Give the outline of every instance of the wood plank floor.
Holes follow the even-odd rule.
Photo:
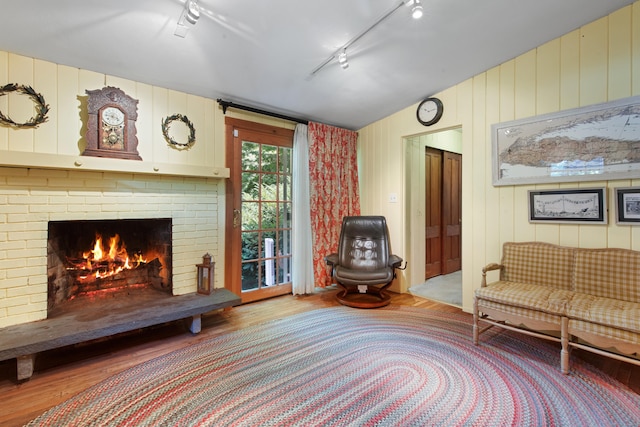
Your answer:
[[[123,370],[167,353],[213,337],[264,322],[315,309],[339,305],[335,299],[336,288],[328,288],[309,296],[296,296],[288,295],[207,314],[202,318],[202,332],[197,335],[189,334],[184,322],[176,322],[89,343],[67,347],[42,353],[36,359],[34,376],[29,380],[20,384],[15,380],[15,359],[0,363],[0,427],[20,426],[52,407],[85,389]],[[640,394],[640,367],[575,350],[571,356],[583,358],[630,387]],[[460,309],[407,294],[393,294],[391,304],[418,307],[451,312],[461,312]]]

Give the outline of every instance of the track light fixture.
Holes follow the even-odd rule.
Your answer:
[[[346,50],[345,48],[338,56],[338,61],[340,65],[343,69],[347,69],[349,66],[349,64],[347,60]]]
[[[403,6],[411,7],[411,16],[415,19],[420,19],[423,15],[422,0],[400,0],[397,4],[383,14],[380,18],[367,28],[362,31],[337,50],[328,58],[310,73],[309,78],[313,77],[317,73],[326,66],[337,58],[338,62],[343,69],[349,68],[346,55],[346,49],[356,42],[365,35],[391,16],[395,12]]]
[[[182,37],[186,37],[190,26],[195,25],[200,17],[200,7],[197,2],[197,0],[186,0],[184,8],[178,21],[176,29],[174,33],[177,36]]]
[[[200,17],[200,8],[196,1],[197,0],[188,0],[186,4],[186,15],[185,17],[188,22],[195,25],[197,21]]]
[[[423,15],[423,9],[420,0],[413,0],[413,5],[411,9],[411,15],[413,19],[420,19]]]

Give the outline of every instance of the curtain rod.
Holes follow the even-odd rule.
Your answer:
[[[229,107],[252,112],[273,117],[287,120],[307,125],[310,122],[307,120],[301,119],[277,113],[264,110],[249,106],[234,103],[229,101],[225,101],[221,99],[217,99],[217,102],[222,106],[223,110],[223,114],[226,114],[226,111]]]

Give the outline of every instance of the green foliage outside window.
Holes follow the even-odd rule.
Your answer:
[[[291,148],[257,144],[252,142],[243,142],[242,155],[242,282],[242,290],[256,289],[266,284],[265,271],[265,250],[264,245],[265,239],[270,238],[274,240],[275,257],[290,255],[290,230],[283,231],[279,228],[290,228],[291,196]],[[276,284],[288,279],[288,274],[290,269],[288,259],[277,258],[275,273]]]

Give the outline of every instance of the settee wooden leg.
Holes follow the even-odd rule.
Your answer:
[[[479,345],[479,328],[478,324],[479,320],[478,303],[476,298],[474,298],[473,309],[473,341],[475,345]]]
[[[564,375],[569,373],[569,364],[570,352],[569,345],[568,322],[568,317],[561,317],[561,347],[562,345],[561,354],[561,371]]]
[[[30,379],[33,374],[34,369],[34,365],[35,355],[33,354],[20,356],[16,357],[17,363],[17,380],[21,381]]]

